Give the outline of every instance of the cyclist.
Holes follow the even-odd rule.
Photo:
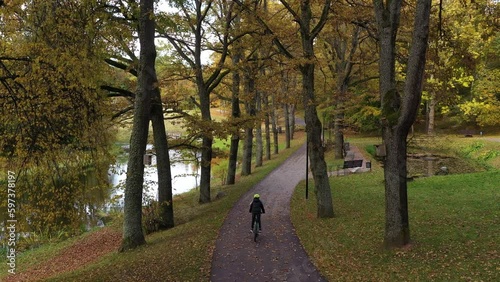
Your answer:
[[[252,213],[252,218],[251,231],[253,232],[254,223],[256,220],[259,224],[259,232],[260,230],[261,232],[262,228],[260,217],[261,217],[261,213],[265,213],[264,205],[260,199],[260,195],[259,194],[255,194],[252,202],[250,206],[249,212]]]

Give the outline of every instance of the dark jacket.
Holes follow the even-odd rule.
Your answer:
[[[259,198],[254,198],[253,201],[250,206],[249,212],[254,213],[260,214],[261,213],[265,213],[264,205],[263,204],[260,200]]]

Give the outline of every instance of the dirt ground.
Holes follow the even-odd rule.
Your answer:
[[[228,215],[221,229],[215,248],[212,262],[211,281],[326,281],[310,261],[296,235],[290,219],[290,211],[289,206],[292,193],[299,181],[305,178],[305,160],[306,146],[304,145],[293,155],[280,166],[254,187],[239,200]],[[259,237],[257,243],[253,242],[253,237],[250,231],[251,225],[251,215],[249,211],[249,207],[255,193],[260,194],[265,207],[266,212],[261,218],[263,231]]]

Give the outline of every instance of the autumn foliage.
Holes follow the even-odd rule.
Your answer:
[[[2,27],[1,35],[9,40],[1,40],[0,73],[1,80],[0,95],[0,132],[3,137],[0,141],[2,164],[9,170],[15,171],[17,176],[16,192],[18,209],[17,217],[23,231],[54,231],[67,226],[76,231],[79,225],[89,220],[96,207],[107,196],[107,169],[110,159],[108,152],[109,134],[105,109],[107,103],[97,87],[102,71],[99,61],[96,26],[89,4],[84,1],[80,3],[55,4],[48,1],[37,1],[17,6],[13,3],[0,12],[0,16],[7,24]]]

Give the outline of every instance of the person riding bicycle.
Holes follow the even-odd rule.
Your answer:
[[[261,217],[261,213],[265,213],[264,205],[260,199],[260,195],[259,194],[255,194],[252,202],[250,206],[249,212],[252,213],[252,219],[251,230],[253,231],[254,226],[254,222],[257,221],[259,224],[259,232],[260,230],[261,232],[262,228],[260,217]]]

